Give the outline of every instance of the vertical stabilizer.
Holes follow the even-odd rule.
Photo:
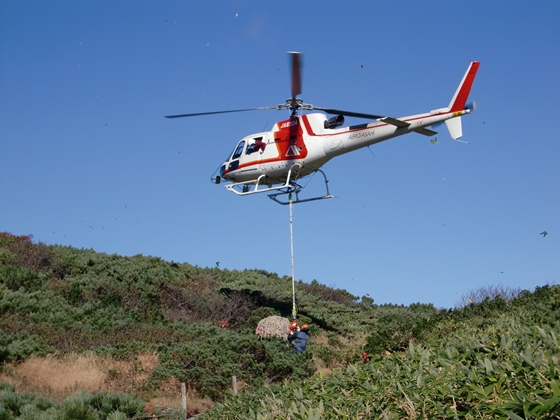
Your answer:
[[[473,61],[470,65],[465,74],[461,82],[450,103],[449,108],[449,112],[456,112],[461,111],[465,108],[466,102],[468,97],[477,72],[480,64],[480,62]]]
[[[445,121],[445,123],[447,127],[451,137],[454,141],[462,137],[462,128],[461,117],[456,117]]]

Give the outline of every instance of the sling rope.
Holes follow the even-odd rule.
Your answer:
[[[292,312],[292,317],[295,321],[297,310],[296,312],[295,289],[294,263],[294,258],[293,235],[293,211],[292,194],[290,193],[288,197],[289,198],[290,220],[290,238],[291,260],[291,265],[292,287],[292,301],[293,305]]]

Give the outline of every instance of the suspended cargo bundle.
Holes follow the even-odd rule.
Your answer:
[[[286,340],[289,329],[290,321],[286,318],[279,316],[270,316],[263,319],[259,322],[255,332],[260,338],[266,338],[277,337]]]

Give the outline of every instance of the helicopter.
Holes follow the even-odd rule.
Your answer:
[[[240,196],[269,192],[269,197],[280,204],[297,203],[333,198],[329,191],[328,180],[321,167],[337,156],[409,133],[416,133],[432,137],[438,133],[432,130],[432,126],[445,123],[452,139],[458,142],[462,134],[461,116],[474,112],[474,103],[467,104],[467,100],[480,63],[476,61],[471,62],[448,106],[420,114],[397,118],[387,115],[377,115],[320,107],[305,103],[297,96],[301,94],[301,53],[289,52],[291,60],[291,97],[282,104],[265,107],[173,115],[165,118],[177,118],[262,110],[290,110],[290,115],[288,119],[275,123],[270,131],[256,133],[242,138],[237,144],[227,159],[211,177],[211,181],[216,184],[227,181],[226,188]],[[327,193],[314,197],[300,199],[300,193],[304,188],[298,181],[317,172],[322,173]],[[344,117],[355,117],[371,120],[362,124],[341,127],[344,123]],[[302,113],[316,110],[321,112]],[[329,118],[324,114],[335,115]]]

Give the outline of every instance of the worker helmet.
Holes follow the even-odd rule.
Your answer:
[[[303,324],[301,328],[302,329],[309,328],[308,324]]]

